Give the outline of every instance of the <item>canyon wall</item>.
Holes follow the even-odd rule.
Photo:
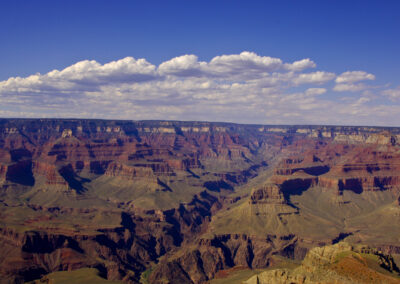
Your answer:
[[[9,283],[34,280],[54,271],[95,267],[104,278],[138,284],[145,271],[153,271],[148,278],[149,283],[166,283],[173,281],[184,283],[204,283],[214,277],[218,271],[234,267],[263,268],[270,266],[274,254],[299,260],[314,246],[331,243],[345,236],[359,235],[367,240],[381,231],[366,231],[338,228],[332,233],[312,238],[298,233],[294,228],[309,217],[299,198],[314,188],[339,197],[354,194],[376,206],[376,210],[390,206],[392,214],[396,216],[400,198],[400,129],[374,127],[241,125],[229,123],[163,121],[120,121],[63,119],[0,119],[0,235],[2,252],[0,256],[0,275]],[[240,227],[255,219],[262,233],[243,233]],[[375,245],[396,250],[397,245],[386,241]],[[214,226],[215,219],[225,225],[242,219],[238,225]],[[278,226],[282,232],[270,233],[272,224]],[[344,206],[353,200],[344,200],[331,206]],[[325,226],[330,220],[313,218]],[[378,218],[390,218],[380,214]],[[376,200],[371,201],[370,192]]]

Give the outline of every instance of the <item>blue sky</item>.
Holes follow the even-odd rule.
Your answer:
[[[216,120],[250,123],[302,123],[390,125],[400,126],[400,35],[400,1],[329,1],[99,1],[33,1],[3,0],[0,4],[0,117],[72,117],[136,119]],[[300,69],[292,63],[306,60]]]

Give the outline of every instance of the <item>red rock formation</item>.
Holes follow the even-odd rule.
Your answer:
[[[259,268],[268,267],[271,260],[270,256],[278,252],[275,248],[278,242],[281,249],[283,247],[289,251],[293,249],[293,244],[297,242],[294,236],[269,236],[266,238],[258,238],[245,235],[231,234],[229,235],[219,235],[209,239],[200,239],[194,245],[187,249],[183,248],[178,257],[172,259],[164,258],[151,275],[149,279],[151,283],[164,283],[163,280],[166,279],[184,283],[204,283],[213,278],[218,271],[230,268],[237,266],[249,268]]]
[[[151,179],[156,180],[156,178],[151,168],[147,167],[132,166],[128,166],[123,164],[115,163],[117,162],[113,162],[109,164],[105,173],[106,176],[119,177],[123,179],[129,180],[142,179]]]
[[[400,176],[375,176],[353,177],[337,177],[321,176],[318,180],[318,185],[321,187],[330,189],[337,190],[339,195],[343,190],[349,190],[353,191],[357,193],[361,193],[364,191],[375,191],[386,190],[400,187]]]
[[[16,222],[13,218],[17,216],[23,221],[1,226],[0,276],[11,277],[9,282],[32,280],[52,271],[96,266],[110,279],[138,282],[141,273],[150,267],[150,263],[159,263],[150,279],[154,284],[160,279],[185,283],[209,281],[217,271],[238,265],[251,268],[267,268],[270,254],[279,254],[292,257],[302,255],[303,250],[293,235],[259,237],[231,234],[203,237],[212,216],[221,209],[223,200],[232,208],[237,200],[249,199],[250,213],[261,214],[260,219],[269,217],[274,207],[274,214],[281,212],[303,214],[290,201],[291,195],[299,195],[312,186],[320,186],[340,193],[344,190],[352,190],[361,193],[367,190],[398,190],[399,184],[400,157],[397,138],[400,130],[390,129],[393,133],[381,135],[382,129],[357,127],[264,127],[260,126],[193,122],[70,120],[2,120],[0,126],[0,179],[5,180],[1,184],[0,216],[6,221]],[[176,191],[151,193],[147,198],[155,195],[181,204],[167,210],[144,210],[136,200],[122,200],[101,196],[89,186],[86,195],[83,185],[100,179],[102,175],[133,181],[158,182],[165,181],[172,186],[178,184]],[[264,170],[267,162],[272,164],[281,159],[267,185],[255,189],[250,197],[239,190],[230,195],[238,185],[244,184]],[[49,194],[59,186],[76,189],[79,194],[54,204],[47,200],[41,205],[43,191],[37,190],[43,180]],[[110,214],[121,213],[121,219],[106,227]],[[84,221],[78,224],[72,221],[78,214]],[[95,205],[90,202],[94,195],[97,199]],[[66,218],[72,223],[63,227]],[[16,227],[23,230],[9,229],[8,225]],[[192,197],[192,202],[180,202]]]
[[[174,175],[174,173],[172,169],[166,162],[162,161],[157,161],[153,162],[153,161],[149,163],[139,163],[135,164],[136,167],[140,167],[147,168],[151,169],[155,175],[164,175],[168,176],[170,175]]]
[[[196,168],[198,168],[202,166],[197,158],[186,158],[184,159],[166,159],[165,161],[168,165],[170,167],[175,170],[186,170]]]
[[[396,148],[392,147],[392,143],[385,143],[388,147],[382,151],[377,150],[377,146],[369,144],[350,144],[324,143],[320,144],[313,142],[306,144],[301,139],[287,148],[292,152],[289,157],[282,160],[275,169],[275,174],[274,178],[278,184],[283,184],[285,177],[292,178],[295,176],[302,176],[304,173],[318,177],[312,184],[325,188],[337,191],[339,195],[345,190],[349,190],[359,193],[366,191],[372,191],[398,189],[400,188],[400,178],[398,173],[400,170],[400,156]],[[377,144],[381,145],[380,139]]]
[[[50,186],[58,186],[56,185],[62,186],[67,188],[68,187],[68,183],[67,182],[59,173],[56,166],[47,163],[39,162],[34,162],[33,164],[32,171],[35,176],[37,175],[45,178],[45,184]]]
[[[252,204],[285,204],[287,203],[282,192],[280,187],[276,184],[266,184],[261,188],[254,190],[252,194],[251,195],[250,200]]]

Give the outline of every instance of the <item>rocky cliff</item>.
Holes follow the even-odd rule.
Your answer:
[[[344,238],[357,242],[365,241],[383,249],[398,251],[398,229],[394,228],[381,237],[399,217],[400,174],[399,128],[323,126],[286,126],[242,125],[227,123],[163,121],[119,121],[63,119],[0,119],[0,230],[1,234],[0,275],[8,283],[38,279],[51,272],[71,270],[87,267],[97,268],[102,278],[137,283],[145,276],[150,283],[203,283],[212,279],[218,271],[236,267],[267,268],[275,254],[300,260],[314,246],[336,242]]]
[[[354,246],[347,243],[339,243],[334,245],[314,248],[309,251],[302,262],[300,266],[292,270],[288,269],[277,269],[264,272],[251,278],[244,283],[248,284],[287,283],[385,283],[400,283],[400,271],[394,262],[392,257],[369,247],[360,245]]]

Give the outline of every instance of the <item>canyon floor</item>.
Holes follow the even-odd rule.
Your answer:
[[[123,121],[60,119],[0,119],[0,283],[243,283],[352,283],[399,283],[400,233],[400,128],[333,126],[296,126],[244,125],[228,123],[166,121]],[[325,278],[321,276],[321,271],[330,271]]]

